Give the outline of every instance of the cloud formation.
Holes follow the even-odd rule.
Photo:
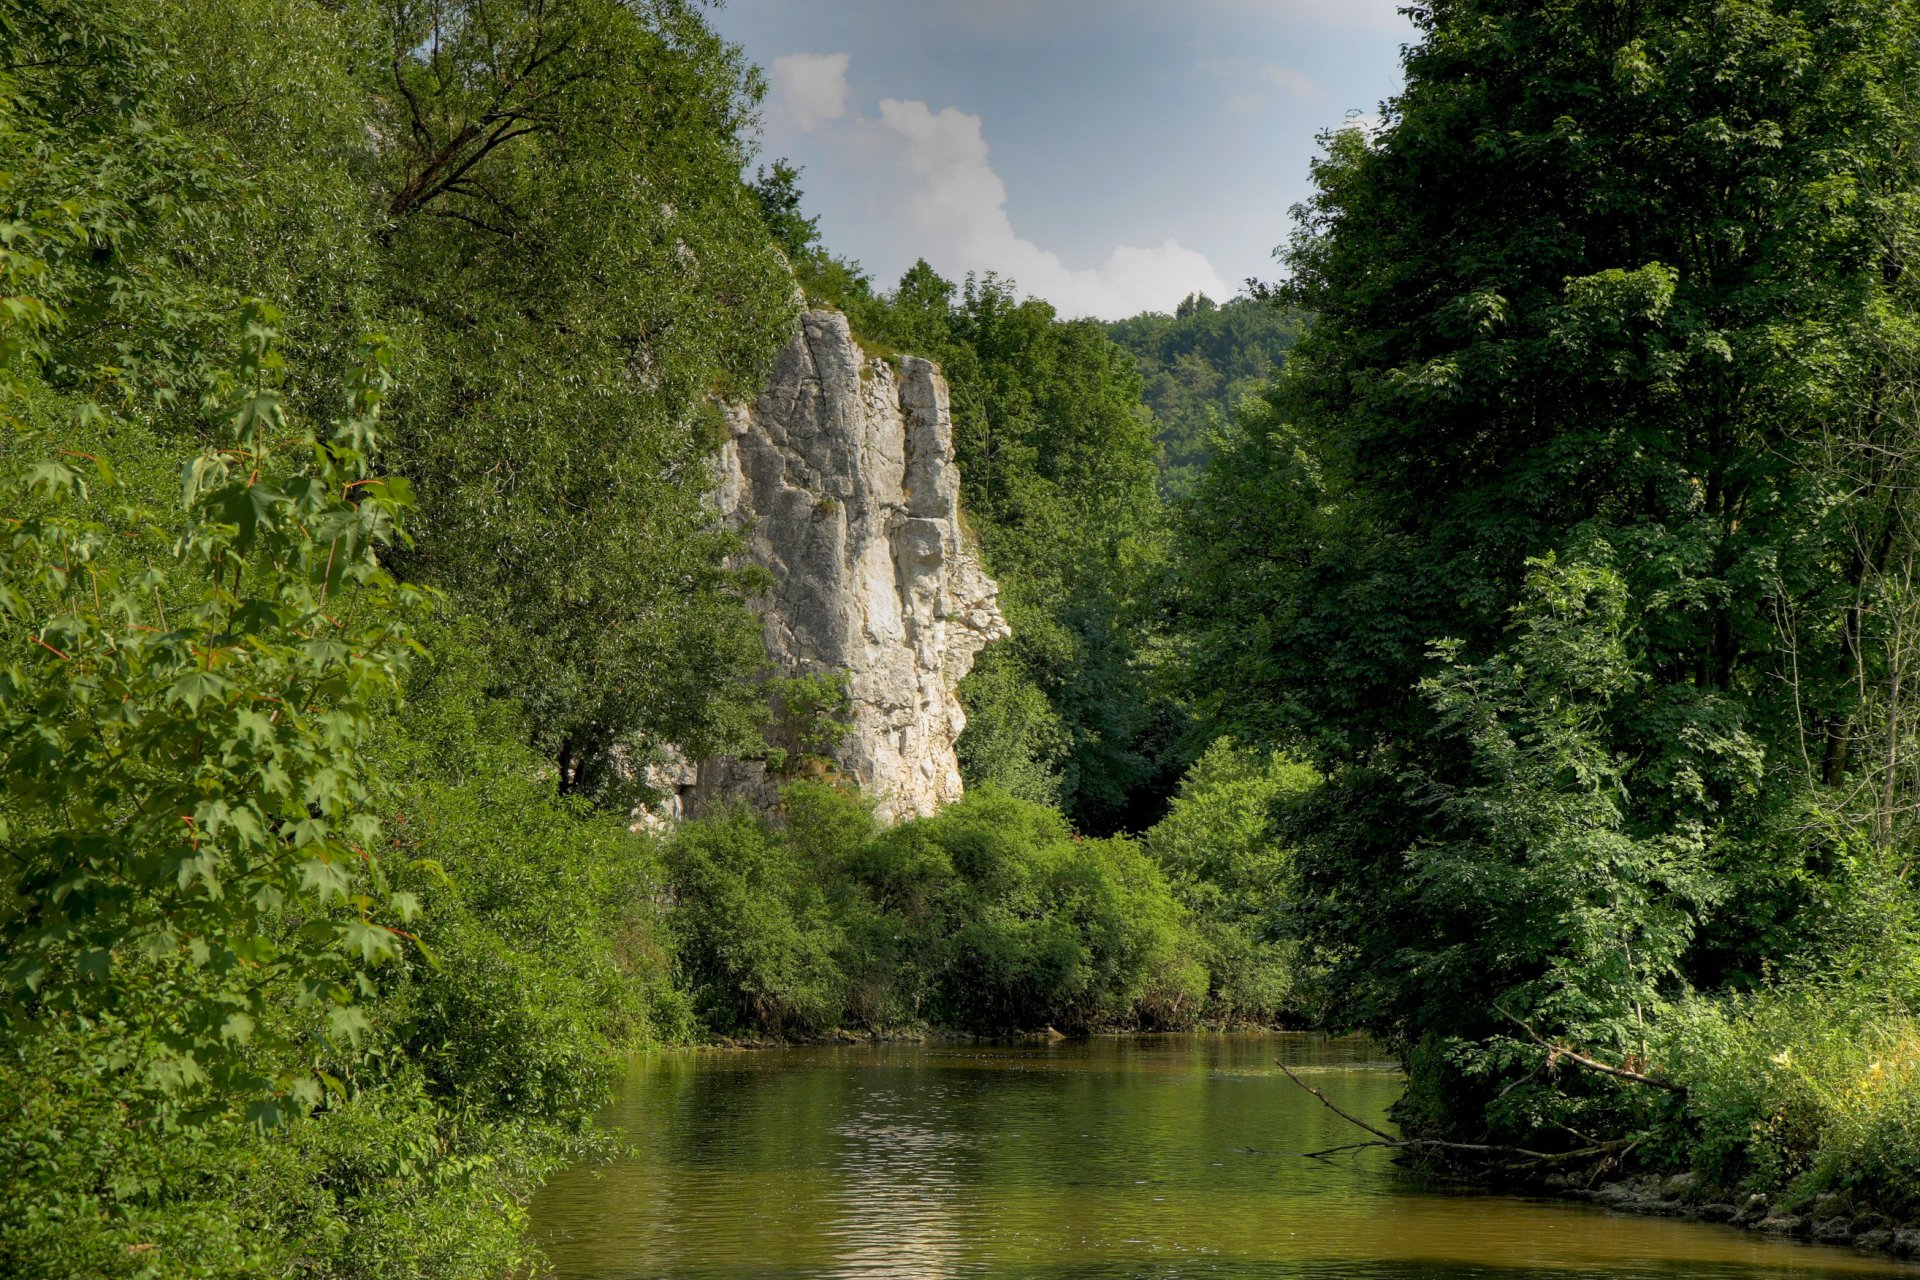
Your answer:
[[[774,59],[770,69],[770,83],[777,106],[798,129],[811,132],[827,122],[844,118],[849,95],[848,72],[851,58],[848,53],[819,54],[796,53]]]
[[[1259,75],[1262,81],[1296,97],[1312,99],[1319,97],[1321,92],[1317,83],[1305,73],[1295,68],[1279,64],[1268,64],[1261,67]]]
[[[1169,310],[1190,292],[1229,297],[1233,291],[1206,257],[1170,238],[1152,247],[1118,246],[1093,268],[1070,268],[1059,255],[1017,235],[1007,210],[1007,186],[992,166],[981,117],[950,107],[935,112],[926,102],[896,99],[881,101],[878,117],[847,116],[847,55],[795,55],[774,60],[776,107],[807,131],[819,131],[834,123],[838,139],[873,180],[868,186],[879,209],[941,273],[956,277],[972,272],[994,272],[1015,282],[1022,291],[1048,300],[1066,316],[1126,317],[1147,310]]]

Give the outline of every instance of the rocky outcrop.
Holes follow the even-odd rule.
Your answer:
[[[985,574],[962,529],[948,390],[937,366],[923,359],[868,357],[839,313],[812,310],[801,317],[801,331],[781,355],[767,389],[753,405],[729,409],[730,437],[721,454],[717,498],[723,514],[747,537],[749,558],[771,572],[772,586],[759,602],[769,656],[786,675],[843,673],[851,701],[850,728],[833,763],[875,797],[882,820],[929,814],[963,793],[955,746],[966,720],[954,688],[986,645],[1011,634],[997,604],[997,585]],[[707,761],[669,781],[684,809],[698,810],[727,795],[768,803],[775,785],[758,762]]]

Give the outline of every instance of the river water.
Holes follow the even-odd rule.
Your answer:
[[[633,1154],[601,1169],[575,1169],[553,1180],[534,1204],[534,1230],[563,1280],[990,1277],[1044,1280],[1193,1277],[1340,1280],[1644,1280],[1699,1276],[1715,1280],[1920,1273],[1838,1250],[1761,1239],[1731,1228],[1614,1215],[1579,1205],[1453,1192],[1398,1171],[1379,1150],[1317,1162],[1297,1154],[1365,1138],[1277,1072],[1278,1057],[1350,1111],[1377,1122],[1402,1087],[1398,1072],[1365,1041],[1277,1034],[1116,1038],[995,1046],[893,1046],[654,1054],[637,1061],[606,1117]]]

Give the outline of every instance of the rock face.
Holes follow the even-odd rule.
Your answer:
[[[722,512],[747,536],[749,559],[771,571],[773,585],[759,606],[769,655],[785,675],[844,672],[851,701],[851,730],[837,752],[836,765],[876,797],[883,821],[930,814],[963,793],[955,746],[966,721],[954,688],[986,645],[1012,634],[997,605],[997,588],[972,552],[962,528],[947,385],[929,360],[868,358],[838,312],[814,311],[803,314],[800,333],[781,355],[769,385],[755,404],[729,410],[731,436],[720,458],[718,500]],[[765,803],[774,789],[762,765],[711,760],[681,779],[680,792],[696,811],[725,794]]]

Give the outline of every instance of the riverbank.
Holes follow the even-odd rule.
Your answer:
[[[1566,1175],[1554,1175],[1542,1184],[1557,1197],[1592,1204],[1617,1212],[1737,1227],[1763,1236],[1853,1248],[1864,1253],[1920,1262],[1920,1224],[1897,1223],[1875,1212],[1856,1213],[1850,1198],[1843,1192],[1828,1192],[1803,1200],[1752,1193],[1738,1196],[1704,1182],[1697,1174],[1685,1173],[1668,1177],[1642,1175],[1588,1188]]]

